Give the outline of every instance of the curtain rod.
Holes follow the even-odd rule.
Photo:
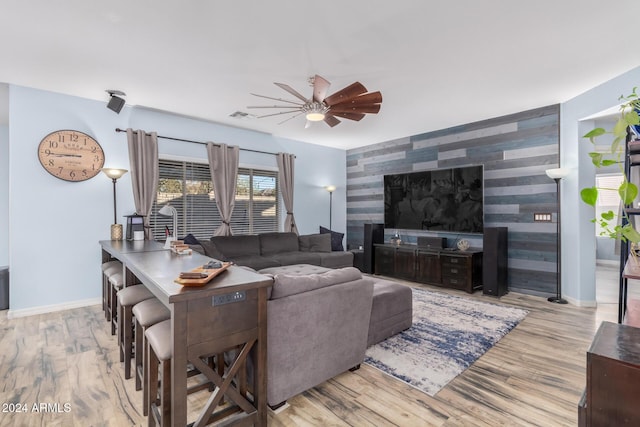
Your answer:
[[[207,145],[207,142],[196,141],[192,140],[157,135],[157,138],[159,138],[176,141],[192,143],[204,145]],[[265,151],[250,149],[243,148],[239,148],[239,150],[263,154],[273,155],[277,155],[278,153],[269,152]],[[127,132],[124,129],[116,128],[115,131],[118,132]],[[133,133],[137,133],[138,131],[134,129]],[[219,147],[219,144],[213,144]]]

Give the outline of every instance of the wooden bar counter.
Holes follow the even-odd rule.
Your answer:
[[[104,251],[123,262],[126,268],[164,304],[171,310],[173,348],[171,392],[172,414],[171,426],[187,426],[187,366],[190,362],[212,381],[216,386],[202,411],[194,422],[197,427],[223,418],[231,424],[266,426],[267,421],[266,392],[266,330],[267,288],[273,284],[270,278],[240,267],[232,266],[210,282],[200,287],[184,287],[174,282],[181,272],[187,272],[208,263],[212,259],[197,253],[186,255],[177,255],[168,250],[134,251],[117,251],[111,241],[100,242]],[[213,355],[233,348],[238,349],[236,358],[227,369],[222,378],[202,361],[201,356]],[[233,377],[242,378],[250,351],[255,353],[255,366],[251,398],[246,384],[232,382]],[[222,408],[218,408],[224,395],[228,396]]]

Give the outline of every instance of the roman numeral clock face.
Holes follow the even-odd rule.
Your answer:
[[[82,132],[71,130],[58,130],[44,137],[38,146],[38,158],[45,170],[55,177],[66,181],[77,182],[87,180],[97,175],[103,166],[105,158],[103,149],[94,138]]]

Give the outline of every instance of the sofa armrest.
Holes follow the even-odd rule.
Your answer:
[[[206,253],[204,247],[200,244],[189,244],[188,246],[194,251],[206,256]]]

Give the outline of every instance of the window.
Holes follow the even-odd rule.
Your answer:
[[[178,238],[190,233],[200,239],[209,239],[221,223],[209,170],[208,164],[160,159],[159,164],[159,182],[150,222],[154,237],[159,239],[165,235],[165,228],[172,228],[172,218],[156,214],[158,210],[168,202],[178,211]],[[231,226],[234,234],[254,234],[279,230],[279,212],[277,172],[244,168],[239,168],[235,204],[231,222]]]

